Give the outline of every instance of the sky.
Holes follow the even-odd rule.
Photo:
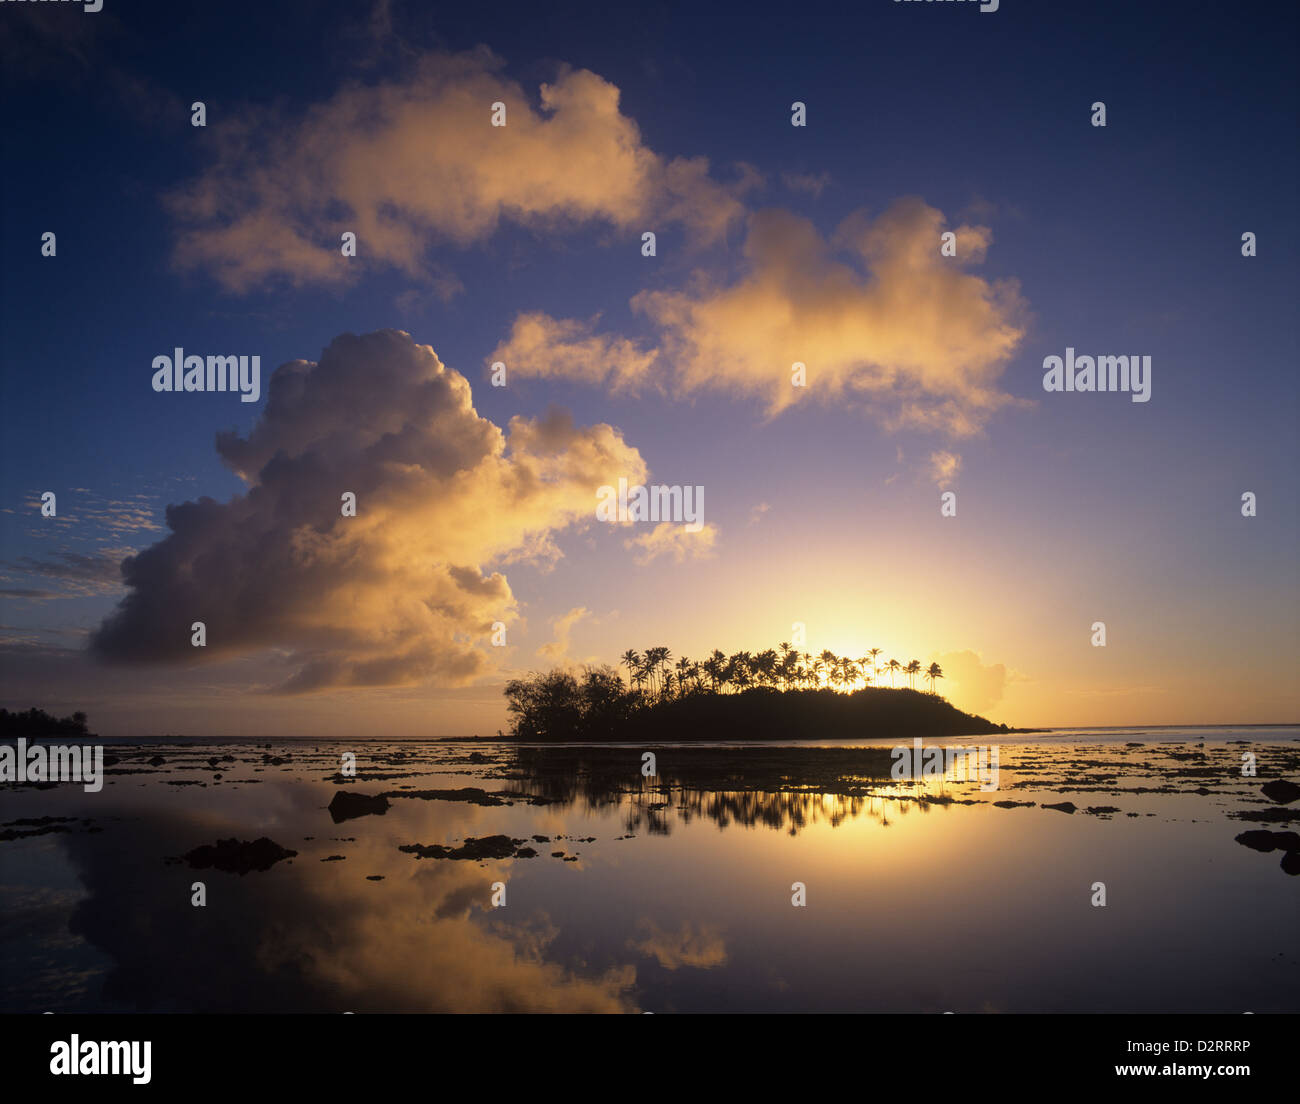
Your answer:
[[[1296,12],[1249,3],[1228,22],[1217,5],[891,3],[785,9],[298,2],[179,6],[106,0],[98,13],[65,2],[0,9],[6,177],[0,265],[0,706],[86,712],[100,734],[458,736],[505,728],[502,683],[526,671],[616,661],[625,649],[664,645],[676,656],[772,648],[804,629],[806,651],[940,661],[953,704],[1015,726],[1295,722],[1300,611],[1297,532]],[[597,520],[598,489],[619,480],[704,488],[702,526]],[[1076,355],[1150,357],[1149,395],[1045,391],[1044,359]],[[259,356],[259,395],[154,391],[155,357]]]

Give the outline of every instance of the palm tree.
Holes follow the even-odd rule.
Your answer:
[[[753,655],[747,651],[740,651],[730,657],[728,665],[731,680],[741,692],[753,683]]]
[[[833,652],[826,648],[819,656],[822,666],[822,670],[825,672],[828,686],[832,684],[836,678],[836,670],[837,658]]]
[[[665,686],[664,676],[667,672],[667,665],[671,659],[671,654],[668,648],[663,646],[646,649],[644,657],[644,669],[650,680],[652,694],[662,696]]]
[[[874,676],[877,682],[879,677],[879,672],[876,666],[876,658],[882,653],[882,649],[878,648],[873,648],[868,650],[868,655],[870,658]]]
[[[915,676],[920,673],[922,669],[919,661],[914,659],[908,663],[905,670],[909,677],[910,685],[914,690],[914,684]]]
[[[894,685],[894,677],[897,671],[903,668],[901,663],[895,659],[890,659],[885,667],[889,670],[891,679],[891,689]]]
[[[847,658],[842,658],[838,664],[841,680],[847,691],[857,679],[859,675],[858,666],[854,660]]]
[[[726,681],[726,672],[727,658],[724,653],[716,648],[702,665],[705,673],[711,678],[714,693],[720,693]]]
[[[935,680],[944,676],[941,666],[936,662],[932,662],[924,674],[930,679],[931,687],[931,693],[935,693]]]
[[[680,696],[685,693],[687,686],[687,682],[691,674],[692,664],[690,660],[684,656],[681,656],[676,663],[677,681]]]
[[[622,663],[628,667],[630,680],[635,689],[639,692],[642,679],[641,669],[642,657],[633,649],[628,649],[621,657]]]
[[[787,690],[792,688],[794,671],[798,655],[792,648],[789,642],[781,642],[778,646],[780,650],[780,660],[777,667],[777,676]]]

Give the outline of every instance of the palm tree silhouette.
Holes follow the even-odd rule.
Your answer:
[[[825,648],[819,657],[822,671],[826,674],[827,684],[829,686],[835,682],[837,673],[836,668],[837,658],[833,652]]]
[[[643,679],[642,670],[642,658],[636,650],[629,648],[621,657],[622,663],[628,667],[630,680],[635,688],[639,693],[641,683]]]
[[[890,659],[885,667],[889,670],[891,679],[891,689],[894,685],[894,677],[896,672],[903,668],[901,663],[895,659]]]
[[[875,679],[878,683],[879,677],[879,672],[876,666],[876,658],[882,653],[882,649],[878,648],[873,648],[868,650],[868,655],[870,658]]]
[[[914,659],[908,663],[905,670],[909,677],[910,685],[914,690],[914,684],[915,676],[922,671],[920,662]]]
[[[924,674],[930,679],[931,687],[931,693],[935,693],[935,680],[944,676],[941,666],[936,662],[932,662]]]

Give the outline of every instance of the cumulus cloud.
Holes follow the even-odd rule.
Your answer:
[[[515,371],[530,377],[570,379],[593,385],[604,385],[615,391],[634,390],[642,384],[656,360],[656,351],[642,348],[628,339],[596,332],[599,316],[587,321],[556,319],[542,312],[526,312],[515,317],[509,340],[495,351],[489,359],[504,362],[508,373]]]
[[[985,665],[979,653],[969,650],[960,652],[948,653],[937,656],[937,661],[944,670],[944,684],[950,689],[944,692],[946,696],[957,700],[963,708],[979,713],[996,705],[1002,700],[1009,677],[1005,664]]]
[[[216,439],[219,456],[250,486],[224,504],[206,497],[167,508],[168,536],[122,564],[127,596],[91,637],[91,649],[103,659],[123,661],[192,661],[274,650],[291,674],[277,689],[291,692],[436,681],[451,686],[469,682],[488,666],[483,650],[492,622],[514,620],[516,600],[498,566],[526,559],[548,561],[560,555],[552,539],[556,530],[594,517],[594,488],[629,472],[645,478],[643,458],[609,425],[578,427],[560,410],[537,419],[513,418],[505,431],[475,412],[468,382],[402,331],[336,337],[317,362],[295,361],[280,366],[269,379],[265,411],[246,438],[227,432]],[[191,622],[206,623],[207,648],[190,647]],[[356,494],[356,517],[341,514],[343,492]]]
[[[681,394],[709,390],[761,398],[773,415],[801,400],[867,404],[890,425],[942,431],[958,437],[978,433],[993,413],[1016,401],[999,387],[999,377],[1024,335],[1024,306],[1014,281],[989,281],[965,269],[983,260],[992,236],[985,227],[958,226],[958,258],[939,254],[945,216],[916,198],[900,199],[873,221],[860,211],[848,217],[828,240],[808,220],[784,210],[760,210],[749,217],[743,273],[731,283],[720,283],[699,271],[685,289],[639,292],[631,306],[655,324],[657,339],[642,344],[597,333],[594,324],[531,313],[519,316],[506,340],[490,355],[516,374],[577,379],[620,387],[651,386]],[[792,387],[791,366],[797,361],[807,365],[807,387]]]
[[[635,561],[641,565],[645,565],[662,556],[669,556],[677,563],[682,563],[688,558],[705,558],[713,552],[718,534],[718,528],[710,523],[703,524],[701,528],[693,531],[684,525],[665,521],[657,524],[655,528],[639,536],[625,541],[625,548],[636,550]]]
[[[522,86],[502,75],[502,61],[483,48],[469,53],[425,55],[402,78],[374,85],[351,83],[300,117],[269,109],[253,111],[214,128],[215,163],[168,199],[170,210],[181,226],[175,257],[181,268],[206,268],[231,290],[243,291],[277,277],[298,284],[345,281],[364,263],[392,266],[414,276],[448,278],[426,256],[435,242],[466,246],[489,236],[504,222],[539,227],[586,221],[638,232],[650,221],[683,223],[698,242],[715,241],[743,211],[738,196],[756,182],[747,170],[730,186],[713,181],[706,158],[667,158],[646,147],[635,122],[619,109],[620,89],[589,70],[563,70],[554,82],[541,84],[535,104]],[[359,237],[356,261],[340,256],[340,235],[349,230]],[[506,106],[506,126],[491,126],[491,108],[498,101]]]

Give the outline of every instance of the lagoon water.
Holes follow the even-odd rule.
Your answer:
[[[961,777],[891,779],[886,744],[655,746],[657,777],[641,776],[643,747],[521,748],[508,743],[158,742],[107,746],[118,759],[99,794],[74,785],[0,787],[0,1011],[133,1011],[420,1012],[424,1011],[1293,1012],[1300,1008],[1300,879],[1281,868],[1282,851],[1259,852],[1236,841],[1247,830],[1293,831],[1300,804],[1279,805],[1259,792],[1267,778],[1300,779],[1298,728],[1079,730],[1000,737],[997,791]],[[202,845],[264,837],[295,854],[244,873],[192,866],[183,856]],[[387,811],[336,821],[327,808],[337,792],[389,795]],[[410,847],[458,849],[495,835],[507,858],[422,857]],[[355,778],[337,777],[343,752],[357,755]],[[1257,756],[1257,777],[1240,774],[1245,752]],[[193,883],[205,883],[207,906],[191,905]],[[793,883],[805,886],[806,906],[792,906]],[[1094,906],[1095,883],[1105,883],[1105,907]]]

